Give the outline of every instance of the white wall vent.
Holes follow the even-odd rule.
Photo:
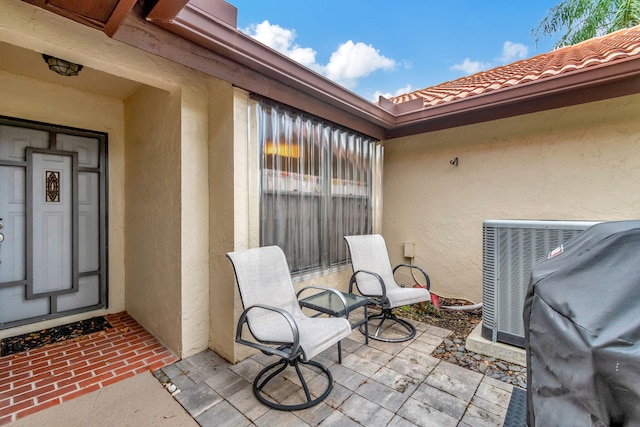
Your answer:
[[[523,317],[524,301],[533,266],[539,261],[546,259],[549,253],[597,222],[577,221],[485,220],[483,224],[483,289],[482,336],[489,340],[524,347],[524,324]]]

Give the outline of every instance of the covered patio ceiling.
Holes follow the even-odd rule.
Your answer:
[[[139,0],[109,0],[88,6],[71,0],[22,0],[101,30],[115,39],[219,78],[248,91],[314,114],[380,139],[388,139],[455,127],[633,94],[640,93],[640,52],[635,50],[626,56],[571,70],[489,90],[468,91],[466,95],[432,105],[415,93],[389,100],[382,98],[375,104],[364,99],[240,32],[236,25],[237,8],[222,0]],[[521,72],[526,63],[521,61],[516,71]],[[501,72],[510,72],[506,65]],[[546,55],[555,56],[556,50]]]

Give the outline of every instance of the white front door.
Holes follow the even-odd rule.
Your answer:
[[[105,187],[106,137],[101,134],[0,118],[0,329],[94,309],[106,306],[106,233],[105,212],[106,202]]]

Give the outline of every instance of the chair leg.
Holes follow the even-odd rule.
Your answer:
[[[330,371],[323,365],[315,361],[309,361],[305,362],[298,359],[291,360],[284,358],[276,362],[267,366],[258,373],[253,383],[253,388],[254,394],[259,401],[267,406],[278,410],[287,411],[292,411],[305,409],[316,405],[326,398],[332,390],[333,384],[333,378]],[[267,384],[290,366],[294,368],[305,395],[306,401],[300,404],[284,405],[270,399],[268,393],[263,390]],[[313,399],[309,390],[307,382],[299,366],[299,364],[315,367],[320,370],[320,374],[325,376],[327,380],[327,387],[319,397]],[[269,373],[263,381],[262,377],[268,373]]]
[[[372,339],[384,342],[402,342],[407,341],[415,337],[416,333],[415,327],[409,322],[393,314],[391,308],[383,308],[381,313],[368,317],[366,325],[372,320],[380,320],[373,333],[368,333],[363,324],[359,328],[360,332],[369,338]],[[401,326],[406,330],[406,334],[396,338],[389,338],[382,336],[381,332],[383,332],[382,325],[386,322],[394,322]]]

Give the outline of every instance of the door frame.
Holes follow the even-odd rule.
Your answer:
[[[29,250],[33,244],[33,231],[29,221],[32,216],[32,205],[28,198],[32,196],[32,187],[26,182],[31,180],[28,172],[30,167],[28,157],[24,162],[6,161],[0,160],[0,165],[7,166],[19,166],[24,167],[26,176],[25,183],[26,210],[25,261],[26,275],[25,280],[5,283],[3,286],[24,285],[26,299],[49,297],[49,314],[37,316],[10,322],[0,323],[0,330],[7,329],[51,319],[70,316],[75,314],[108,308],[108,208],[108,133],[90,130],[5,116],[0,115],[0,125],[19,127],[49,132],[49,148],[45,149],[33,147],[28,151],[43,153],[68,155],[73,152],[60,150],[57,146],[56,135],[63,134],[97,139],[99,143],[98,167],[88,167],[75,164],[74,175],[77,179],[77,172],[92,172],[98,174],[99,197],[99,228],[99,266],[97,271],[78,273],[78,213],[77,182],[74,183],[74,200],[72,204],[74,212],[73,226],[73,287],[77,290],[81,278],[85,276],[99,275],[99,299],[98,304],[59,312],[57,305],[56,297],[73,291],[69,289],[33,295],[27,281],[32,277],[33,260]]]

